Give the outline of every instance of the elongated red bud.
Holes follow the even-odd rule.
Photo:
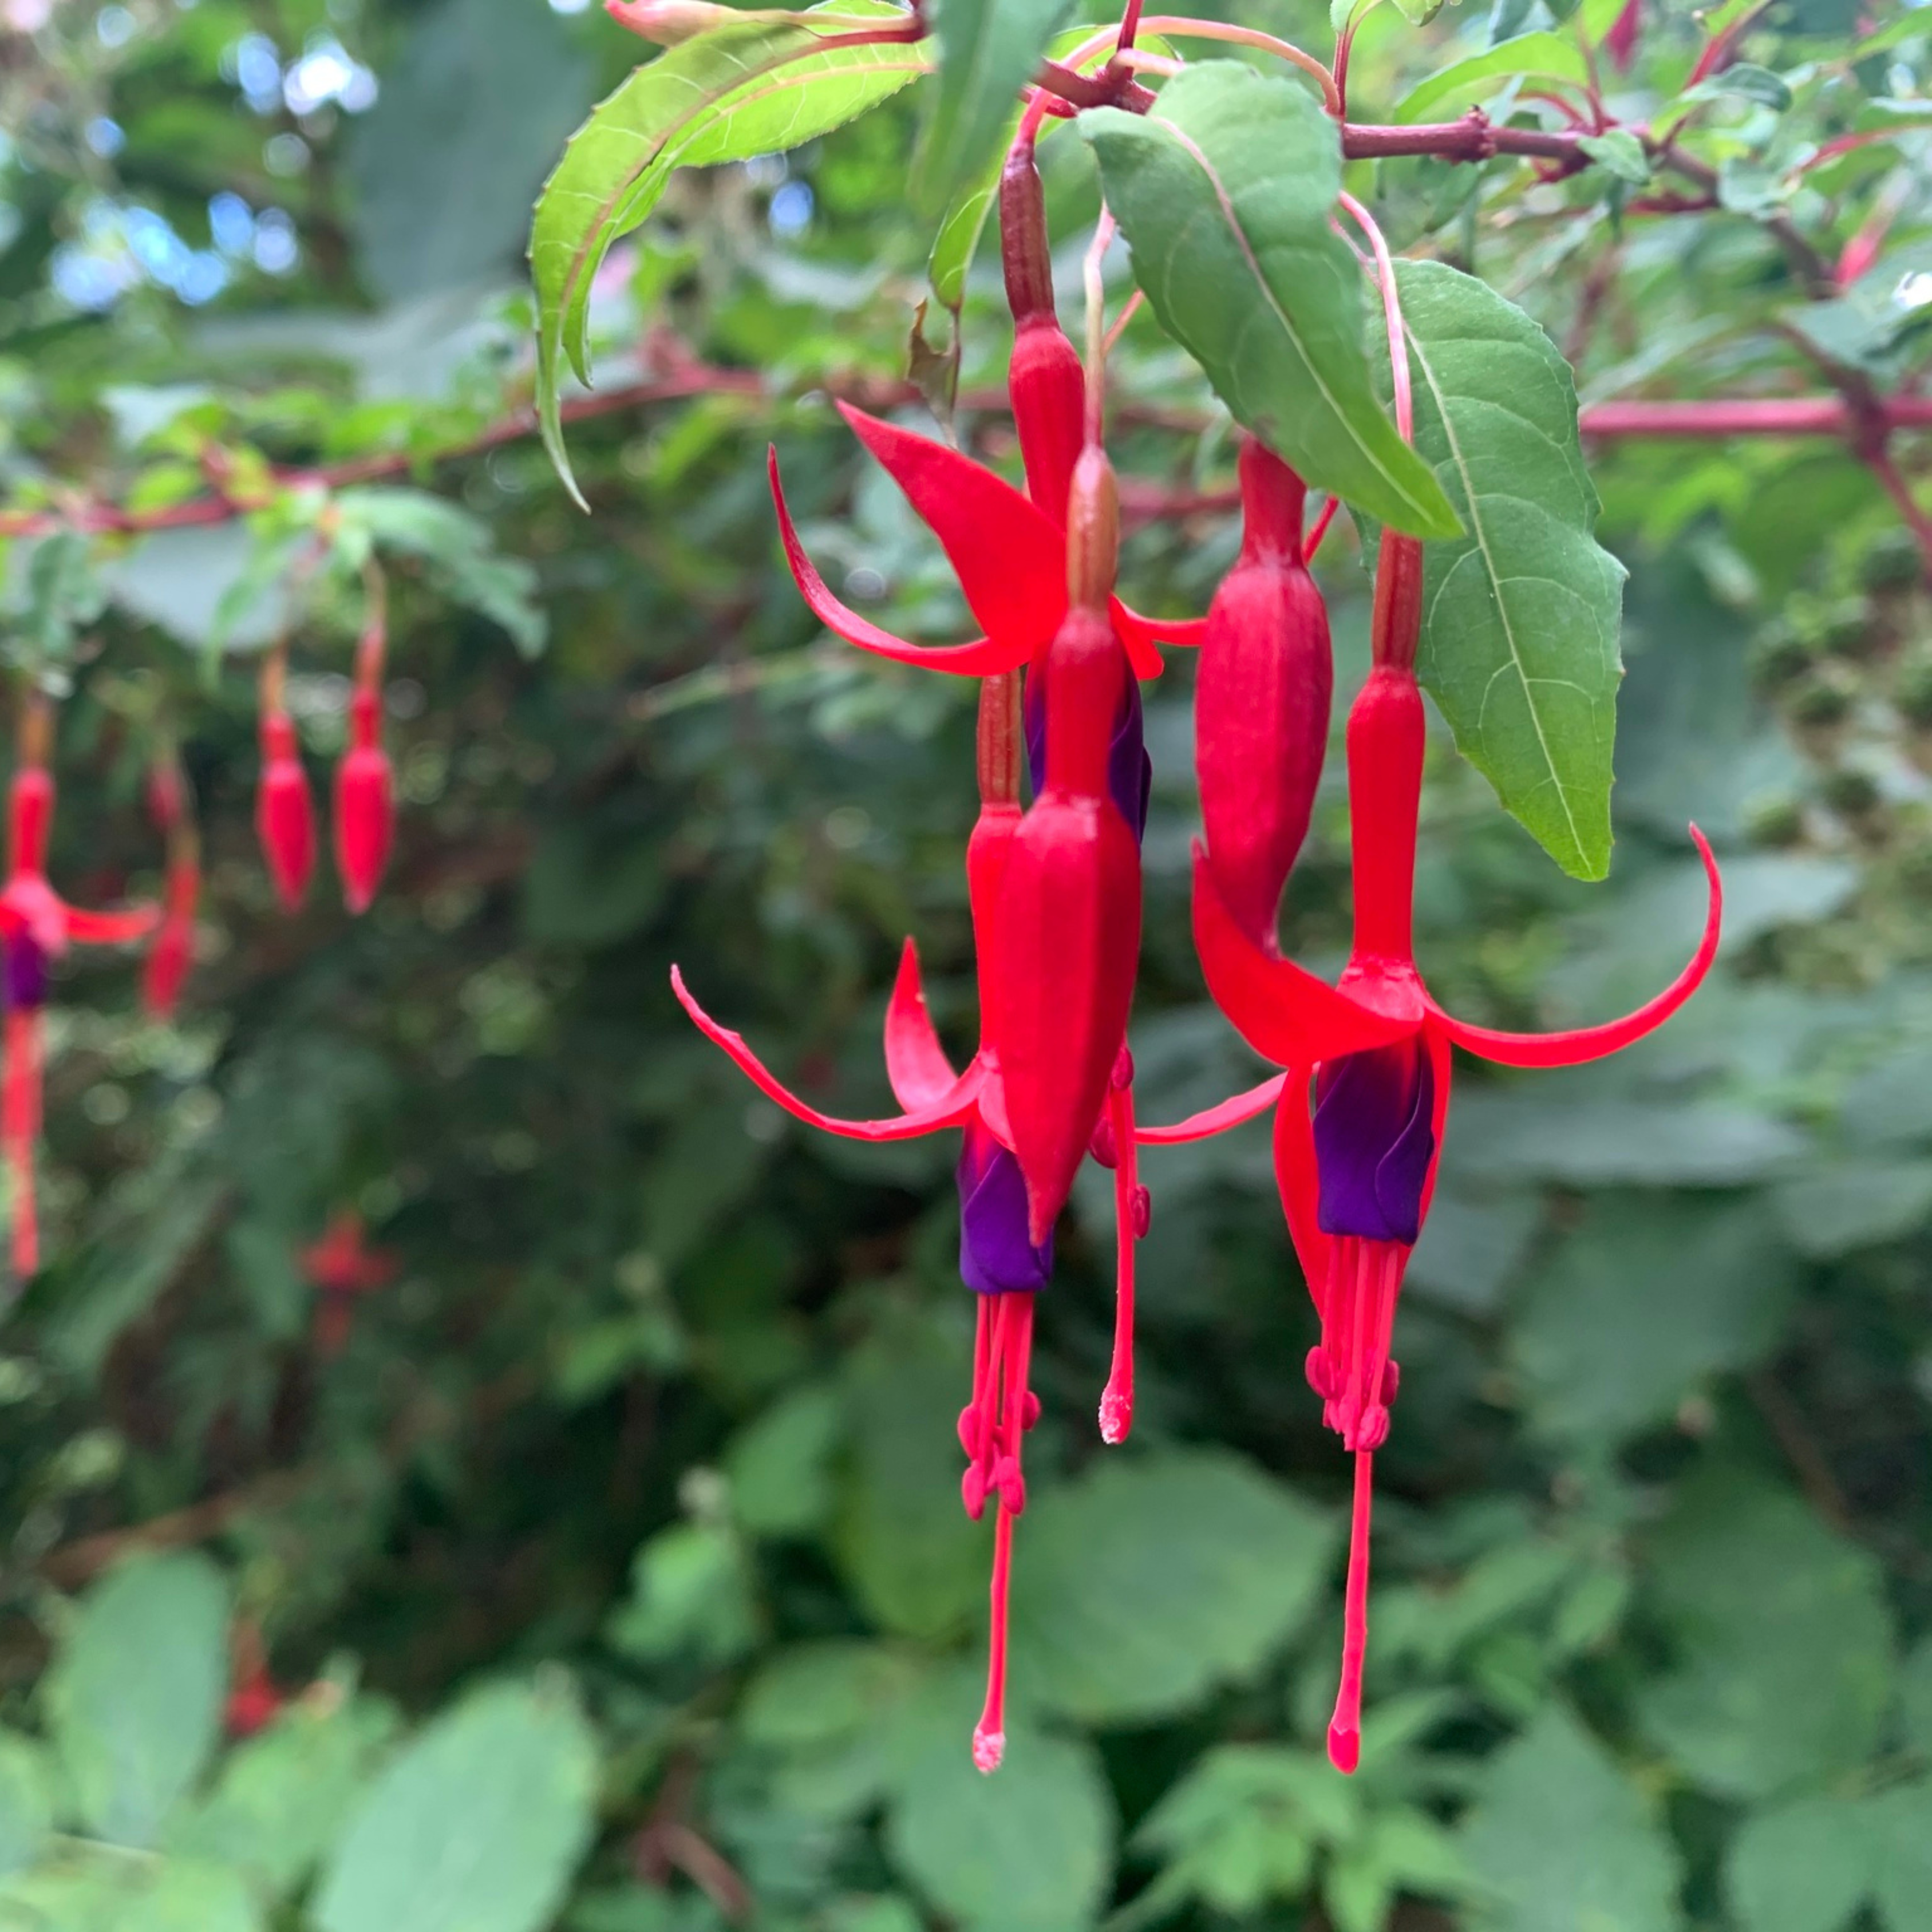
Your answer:
[[[1030,1240],[1043,1243],[1065,1201],[1100,1114],[1131,1005],[1140,937],[1141,880],[1138,844],[1108,790],[1108,757],[1115,714],[1124,694],[1125,658],[1105,616],[1078,606],[1069,613],[1046,657],[1047,765],[1046,787],[1022,821],[1007,851],[993,936],[988,1036],[1000,1065],[1016,1152],[1028,1184]]]
[[[1280,895],[1306,835],[1324,758],[1332,696],[1332,650],[1324,602],[1304,566],[1300,538],[1306,489],[1296,474],[1259,442],[1247,441],[1239,459],[1244,520],[1243,550],[1211,603],[1202,643],[1196,694],[1196,764],[1210,863],[1223,903],[1249,938],[1272,952]]]
[[[262,765],[256,802],[256,826],[267,865],[284,908],[292,914],[300,906],[306,892],[314,864],[316,842],[314,807],[306,773],[300,760],[294,728],[285,712],[270,710],[262,716],[260,728]]]
[[[26,765],[16,771],[11,782],[9,798],[10,860],[12,871],[39,874],[45,872],[55,795],[54,782],[50,772],[42,765]]]
[[[200,881],[199,860],[190,839],[187,850],[171,860],[168,872],[166,912],[152,941],[143,968],[142,995],[144,1009],[154,1019],[165,1019],[172,1015],[192,962],[195,919]]]
[[[1030,499],[1058,524],[1064,524],[1073,472],[1084,442],[1085,380],[1079,354],[1056,320],[1043,189],[1036,163],[1034,134],[1026,126],[1009,152],[1000,184],[1002,256],[1009,304],[1015,320],[1015,343],[1009,367],[1009,394]]]
[[[395,818],[391,764],[380,744],[380,697],[375,691],[363,688],[353,693],[351,706],[351,746],[337,769],[334,803],[336,854],[349,910],[359,914],[371,903],[388,862]]]

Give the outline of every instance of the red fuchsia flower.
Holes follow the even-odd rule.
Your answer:
[[[1634,1012],[1606,1024],[1545,1035],[1523,1035],[1474,1025],[1446,1014],[1430,997],[1413,958],[1412,907],[1425,726],[1413,665],[1420,622],[1422,556],[1415,541],[1385,532],[1376,580],[1372,670],[1350,715],[1347,742],[1354,880],[1354,945],[1336,987],[1266,950],[1234,916],[1205,853],[1196,853],[1194,935],[1211,997],[1252,1048],[1287,1070],[1282,1076],[1173,1129],[1142,1130],[1144,1143],[1195,1138],[1276,1106],[1275,1160],[1283,1210],[1322,1321],[1322,1340],[1308,1357],[1307,1378],[1356,1464],[1341,1682],[1328,1741],[1336,1766],[1352,1771],[1358,1754],[1373,1454],[1385,1438],[1400,1377],[1390,1346],[1403,1272],[1429,1208],[1448,1104],[1453,1043],[1498,1064],[1526,1067],[1576,1065],[1616,1052],[1660,1026],[1701,984],[1716,953],[1721,922],[1721,880],[1707,842],[1691,828],[1710,885],[1706,928],[1694,957],[1672,985]]]
[[[283,705],[286,658],[279,645],[265,657],[261,675],[259,727],[262,766],[256,800],[256,826],[264,857],[284,911],[294,913],[304,898],[315,862],[316,839],[314,805],[294,725]]]
[[[38,1270],[39,1249],[35,1187],[35,1153],[41,1126],[45,1009],[49,994],[49,963],[73,944],[121,944],[136,942],[152,930],[160,916],[158,908],[142,905],[113,913],[88,912],[69,905],[50,886],[45,870],[56,790],[45,761],[51,742],[51,716],[44,698],[29,699],[20,734],[21,759],[8,791],[9,871],[0,896],[0,981],[4,1006],[4,1071],[0,1079],[0,1142],[14,1191],[11,1254],[15,1276],[23,1281]]]
[[[342,1210],[332,1215],[320,1240],[302,1250],[299,1259],[304,1277],[317,1290],[313,1339],[317,1354],[326,1358],[339,1354],[350,1338],[356,1302],[362,1296],[386,1286],[394,1279],[400,1265],[394,1254],[367,1246],[362,1217],[352,1210]]]
[[[1276,920],[1282,890],[1306,835],[1325,755],[1332,695],[1332,654],[1325,604],[1306,567],[1303,540],[1306,488],[1295,472],[1257,440],[1246,440],[1238,462],[1244,513],[1243,546],[1235,566],[1218,588],[1206,620],[1197,669],[1196,698],[1196,772],[1209,861],[1222,898],[1241,929],[1266,952],[1276,950]]]
[[[1641,34],[1642,23],[1642,0],[1625,0],[1625,4],[1604,35],[1604,46],[1619,73],[1628,73],[1634,63]]]
[[[271,1676],[260,1631],[251,1621],[244,1619],[236,1623],[231,1636],[232,1669],[231,1686],[224,1707],[224,1731],[230,1740],[239,1741],[256,1735],[273,1721],[287,1702]]]
[[[382,578],[372,570],[369,579],[370,611],[358,649],[350,713],[350,746],[337,769],[334,804],[335,850],[348,909],[358,915],[370,904],[386,867],[394,832],[395,812],[392,766],[380,740],[382,683],[386,652],[386,598]]]
[[[172,1014],[192,961],[195,920],[200,883],[199,839],[187,811],[184,782],[178,763],[171,754],[157,760],[150,774],[149,799],[151,814],[166,837],[167,864],[164,911],[145,962],[142,983],[142,1006],[151,1018],[164,1021]]]

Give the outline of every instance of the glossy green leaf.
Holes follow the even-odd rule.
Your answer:
[[[1418,674],[1454,731],[1459,749],[1491,781],[1501,800],[1568,872],[1594,880],[1608,872],[1611,842],[1610,806],[1624,567],[1594,540],[1598,501],[1581,454],[1574,386],[1568,366],[1538,323],[1483,283],[1438,262],[1399,262],[1396,271],[1410,350],[1417,450],[1430,461],[1466,526],[1466,535],[1427,550]],[[1373,342],[1384,394],[1393,391],[1380,334]]]
[[[49,1723],[82,1820],[92,1832],[121,1845],[147,1847],[200,1772],[216,1740],[227,1679],[228,1594],[219,1571],[200,1556],[182,1554],[133,1558],[90,1590],[62,1644],[45,1688]]]
[[[928,70],[930,56],[915,44],[818,50],[818,43],[854,19],[882,18],[899,11],[886,0],[826,0],[823,24],[736,22],[683,42],[641,68],[600,105],[571,140],[538,200],[529,253],[538,300],[538,402],[546,448],[574,494],[561,433],[559,387],[564,362],[589,381],[588,319],[592,282],[610,243],[648,217],[676,166],[719,164],[794,147],[859,116]]]
[[[999,146],[982,166],[980,176],[957,189],[940,224],[928,258],[928,279],[934,296],[943,307],[956,310],[964,298],[966,278],[997,199],[999,176],[1004,161],[1004,146]],[[1007,124],[1009,130],[1017,117],[1014,116]],[[1010,145],[1010,131],[1007,132],[1005,145]]]
[[[1712,1475],[1687,1490],[1652,1542],[1648,1583],[1655,1608],[1674,1634],[1676,1668],[1646,1687],[1638,1703],[1643,1727],[1693,1780],[1714,1792],[1741,1799],[1771,1796],[1862,1765],[1876,1742],[1893,1694],[1892,1626],[1876,1562],[1868,1553],[1830,1532],[1795,1496],[1760,1483]]]
[[[1870,1889],[1877,1849],[1874,1822],[1863,1804],[1840,1798],[1816,1797],[1754,1814],[1744,1822],[1731,1847],[1726,1864],[1726,1889],[1743,1932],[1840,1932]]]
[[[478,1693],[426,1728],[371,1786],[326,1866],[312,1913],[320,1932],[536,1932],[550,1924],[567,1882],[590,1840],[596,1767],[593,1741],[583,1718],[568,1699],[503,1684]]]
[[[1526,1732],[1489,1762],[1479,1798],[1461,1832],[1464,1855],[1494,1901],[1482,1922],[1506,1932],[1678,1932],[1678,1859],[1674,1849],[1635,1786],[1600,1744],[1559,1704],[1552,1702]]]
[[[1108,200],[1132,248],[1136,275],[1163,327],[1194,355],[1235,417],[1275,448],[1311,482],[1401,530],[1422,536],[1451,536],[1461,525],[1429,466],[1402,442],[1376,399],[1363,346],[1365,283],[1352,254],[1329,225],[1340,184],[1340,148],[1335,125],[1305,87],[1226,61],[1192,66],[1163,89],[1156,111],[1145,118],[1110,108],[1082,115],[1078,125],[1094,146]]]
[[[1004,150],[1003,132],[1012,124],[1014,97],[1032,74],[1067,8],[1067,0],[942,0],[936,22],[940,54],[938,81],[912,170],[910,189],[914,207],[928,216],[940,213],[964,184],[974,180]]]
[[[1522,34],[1444,68],[1416,87],[1398,104],[1393,118],[1399,123],[1410,124],[1425,120],[1451,102],[1470,102],[1498,91],[1489,84],[1525,76],[1583,87],[1588,86],[1588,68],[1580,48],[1570,38],[1547,31]]]
[[[1044,1706],[1091,1722],[1142,1721],[1189,1708],[1219,1684],[1250,1678],[1305,1616],[1323,1582],[1335,1543],[1334,1522],[1245,1461],[1226,1453],[1204,1450],[1098,1460],[1079,1484],[1040,1494],[1020,1526],[1024,1552],[1014,1565],[1013,1612],[1016,1683]]]

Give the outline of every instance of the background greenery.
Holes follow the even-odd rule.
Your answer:
[[[528,394],[519,254],[537,182],[640,44],[526,0],[20,0],[0,7],[0,467],[15,506],[80,488],[152,508],[210,481],[256,507],[191,530],[14,542],[6,580],[16,664],[69,681],[56,876],[83,902],[154,888],[158,843],[139,803],[162,733],[178,737],[200,802],[209,884],[202,957],[175,1023],[145,1021],[125,962],[76,963],[58,986],[46,1177],[51,1262],[0,1330],[0,1925],[8,1932],[1074,1932],[1142,1924],[1401,1932],[1921,1932],[1932,1921],[1932,632],[1912,545],[1870,473],[1825,443],[1622,445],[1598,454],[1604,532],[1631,566],[1610,881],[1567,880],[1452,754],[1444,734],[1430,774],[1418,898],[1420,952],[1446,1004],[1500,1024],[1602,1016],[1660,982],[1688,950],[1701,874],[1684,833],[1694,816],[1725,862],[1729,919],[1712,982],[1660,1036],[1611,1065],[1522,1078],[1468,1067],[1398,1331],[1403,1398],[1381,1457],[1363,1768],[1345,1781],[1320,1754],[1339,1630],[1345,1460],[1301,1379],[1313,1324],[1280,1224],[1263,1130],[1145,1162],[1142,1393],[1133,1443],[1103,1452],[1093,1425],[1105,1378],[1111,1222],[1104,1186],[1078,1202],[1042,1303],[1044,1406],[1016,1569],[1016,1712],[1006,1767],[981,1780],[968,1751],[989,1540],[956,1506],[968,1304],[944,1142],[862,1150],[810,1135],[761,1101],[688,1027],[670,997],[677,960],[703,997],[826,1106],[885,1106],[877,1029],[898,943],[917,935],[937,1010],[958,1044],[975,1028],[960,847],[972,812],[970,688],[861,660],[816,634],[779,563],[760,458],[776,437],[808,537],[836,585],[909,629],[963,634],[946,571],[899,499],[863,467],[818,385],[901,373],[928,236],[904,206],[917,105],[902,98],[788,158],[674,180],[653,223],[611,258],[593,306],[606,388],[664,365],[666,334],[712,361],[763,368],[782,400],[703,395],[579,424],[571,453],[594,514],[571,506],[533,438],[433,461]],[[1814,341],[1884,384],[1922,352],[1924,137],[1900,128],[1796,185],[1786,170],[1808,135],[1772,93],[1714,110],[1726,203],[1706,216],[1629,216],[1613,171],[1542,184],[1515,161],[1354,170],[1399,245],[1471,265],[1529,308],[1577,362],[1585,398],[1815,386]],[[327,874],[293,920],[276,911],[254,844],[251,652],[292,635],[296,704],[319,784],[334,753],[358,611],[352,568],[365,538],[391,560],[396,598],[389,735],[405,802],[399,850],[372,911],[351,920]],[[1134,1044],[1148,1116],[1170,1120],[1257,1072],[1203,1000],[1184,913],[1192,820],[1184,662],[1150,691],[1150,919]],[[1198,377],[1144,316],[1118,357],[1122,466],[1172,490],[1225,483],[1226,428]],[[1838,0],[1780,0],[1748,44],[1802,99],[1914,94],[1928,54],[1912,16],[1883,51],[1849,62],[1858,21]],[[1372,17],[1358,50],[1358,113],[1378,115],[1423,72],[1544,16]],[[314,1346],[299,1262],[332,1210],[356,1208],[400,1276],[360,1303],[346,1348]],[[1199,609],[1234,533],[1208,512],[1140,528],[1126,574],[1137,602]],[[1346,820],[1338,770],[1290,893],[1297,951],[1332,965],[1347,933]],[[1788,211],[1828,256],[1876,207],[1893,215],[1882,268],[1850,298],[1809,304],[1764,222]],[[297,569],[322,500],[262,470],[416,452],[412,472],[335,498],[336,551]],[[1077,140],[1046,154],[1070,290],[1095,202],[1091,160]],[[1366,654],[1363,580],[1345,520],[1325,558],[1345,695]],[[289,1702],[264,1732],[224,1735],[237,1646],[264,1646]],[[1702,38],[1686,14],[1651,15],[1630,111],[1668,94]],[[1004,347],[996,275],[982,260],[964,320],[964,388],[997,382]],[[1325,46],[1311,0],[1257,0],[1254,16]],[[959,428],[1010,462],[998,416]]]

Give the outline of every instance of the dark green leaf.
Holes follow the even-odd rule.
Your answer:
[[[1468,534],[1427,549],[1419,674],[1455,733],[1459,748],[1493,784],[1503,804],[1574,876],[1599,879],[1608,871],[1610,850],[1610,798],[1616,691],[1622,673],[1618,644],[1624,569],[1593,538],[1599,502],[1581,455],[1574,387],[1568,365],[1539,326],[1486,285],[1441,263],[1402,262],[1396,266],[1414,384],[1415,448],[1434,467]],[[1384,395],[1393,390],[1380,336],[1373,347]]]
[[[1445,67],[1414,89],[1399,104],[1394,118],[1402,124],[1420,122],[1440,113],[1449,104],[1484,99],[1498,91],[1489,83],[1528,76],[1586,88],[1589,83],[1588,68],[1580,47],[1572,39],[1550,32],[1522,34]]]
[[[1870,1888],[1876,1848],[1864,1806],[1839,1798],[1816,1798],[1754,1814],[1744,1822],[1731,1848],[1726,1868],[1728,1892],[1744,1932],[1839,1932]]]
[[[1376,401],[1363,350],[1363,279],[1351,254],[1329,225],[1340,184],[1340,146],[1334,123],[1304,87],[1226,61],[1192,66],[1163,90],[1156,112],[1145,117],[1106,109],[1083,114],[1078,124],[1097,154],[1106,197],[1132,248],[1136,277],[1163,326],[1194,355],[1235,417],[1287,459],[1308,481],[1397,528],[1424,536],[1452,536],[1461,525],[1428,466],[1402,442]]]

